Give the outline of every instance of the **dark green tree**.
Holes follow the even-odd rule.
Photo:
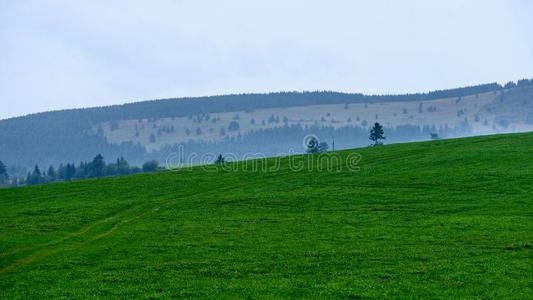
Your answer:
[[[329,146],[327,142],[320,142],[319,145],[319,152],[327,152],[329,150]]]
[[[0,185],[2,184],[6,184],[8,182],[9,178],[6,166],[4,165],[2,161],[0,161]]]
[[[88,166],[89,170],[88,169],[89,177],[94,178],[96,178],[101,177],[105,175],[104,171],[105,169],[105,164],[103,156],[99,153]]]
[[[219,154],[219,155],[215,161],[215,164],[219,165],[224,164],[225,160],[223,156],[221,155],[223,154]]]
[[[130,173],[130,167],[128,162],[122,157],[121,157],[117,159],[116,166],[116,175],[126,175]]]
[[[44,183],[44,179],[40,170],[38,166],[36,165],[34,168],[33,172],[28,174],[26,182],[29,185],[34,185]]]
[[[65,165],[61,163],[58,168],[57,171],[57,178],[61,180],[64,180],[65,178],[66,173],[66,169]]]
[[[159,165],[157,161],[153,160],[152,160],[144,163],[142,167],[143,172],[153,172],[158,170],[159,169]]]
[[[77,172],[75,165],[70,163],[66,165],[65,172],[65,180],[69,181],[73,179]]]
[[[382,145],[384,143],[380,142],[385,139],[383,126],[380,123],[376,122],[370,131],[370,134],[369,139],[374,142],[374,146]]]
[[[430,138],[433,140],[440,140],[440,135],[439,137],[438,133],[430,133]]]
[[[47,174],[46,176],[48,181],[55,181],[57,178],[57,173],[54,167],[52,166],[50,166],[47,172]]]

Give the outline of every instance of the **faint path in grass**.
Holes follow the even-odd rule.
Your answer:
[[[147,206],[148,205],[139,205],[124,211],[122,211],[110,217],[100,220],[88,225],[78,232],[73,233],[54,241],[48,243],[22,249],[9,253],[12,255],[26,251],[37,249],[35,252],[15,261],[9,265],[1,269],[0,270],[0,277],[21,267],[32,263],[54,254],[65,251],[77,249],[87,244],[109,235],[117,229],[122,224],[124,224],[140,218],[149,212],[144,208],[144,213],[137,214],[132,217],[122,221],[118,220],[123,215]],[[111,228],[103,232],[97,231],[94,236],[83,237],[88,233],[100,225],[104,226],[108,223],[115,220],[117,220]],[[70,240],[74,240],[77,238],[82,238],[81,241],[68,244]],[[55,249],[50,249],[51,245],[59,247]],[[61,244],[67,244],[62,247]]]
[[[0,277],[13,272],[23,267],[50,256],[61,252],[75,250],[102,238],[109,236],[114,232],[122,225],[139,219],[151,212],[155,212],[159,211],[161,207],[184,198],[192,197],[196,197],[216,191],[218,193],[232,190],[240,188],[250,188],[250,182],[242,183],[237,181],[235,184],[214,187],[201,193],[183,195],[164,201],[147,204],[142,204],[124,209],[111,216],[87,225],[77,232],[71,233],[57,240],[46,243],[1,254],[0,257],[14,255],[22,253],[26,251],[37,250],[32,253],[23,257],[0,269]],[[104,226],[116,219],[111,228],[102,231],[98,230],[92,234],[90,232],[100,226]],[[270,176],[265,176],[252,181],[254,183],[260,183]],[[279,177],[291,172],[279,172],[273,176]],[[82,241],[70,243],[70,242],[79,238]],[[50,247],[58,247],[54,249],[50,249]],[[154,208],[149,209],[150,205]],[[119,219],[126,218],[122,220]]]
[[[68,233],[62,238],[45,243],[17,249],[9,252],[0,253],[0,257],[10,256],[15,255],[19,253],[35,249],[40,248],[51,246],[58,244],[70,239],[75,238],[82,235],[86,233],[98,225],[106,223],[115,219],[126,211],[132,209],[132,207],[121,210],[109,217],[96,221],[93,223],[83,226],[79,231],[75,232]]]

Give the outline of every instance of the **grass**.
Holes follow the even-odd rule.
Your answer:
[[[531,298],[533,291],[533,162],[530,158],[533,147],[533,134],[515,134],[397,145],[344,151],[333,154],[294,157],[305,164],[310,157],[316,166],[297,171],[290,170],[288,158],[282,159],[279,170],[262,172],[243,169],[244,163],[235,163],[236,170],[195,168],[186,170],[29,187],[0,191],[0,299],[53,297],[74,298],[157,297],[248,298]],[[355,151],[361,155],[359,172],[350,171],[342,162],[335,172],[317,171],[316,160],[339,155],[344,159]],[[263,162],[273,166],[277,160],[269,159]]]

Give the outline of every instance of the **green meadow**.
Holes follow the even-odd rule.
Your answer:
[[[271,159],[119,177],[0,190],[0,299],[33,298],[227,298],[338,298],[359,299],[406,298],[531,299],[533,289],[533,134],[513,134],[382,146],[278,159]]]

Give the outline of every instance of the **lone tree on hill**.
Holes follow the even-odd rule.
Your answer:
[[[380,123],[376,122],[373,127],[370,131],[370,134],[369,139],[374,142],[374,146],[382,145],[383,143],[380,141],[385,139],[383,126]]]
[[[219,154],[219,155],[215,161],[215,164],[220,165],[220,164],[224,164],[225,160],[223,156],[221,155],[223,154]]]

